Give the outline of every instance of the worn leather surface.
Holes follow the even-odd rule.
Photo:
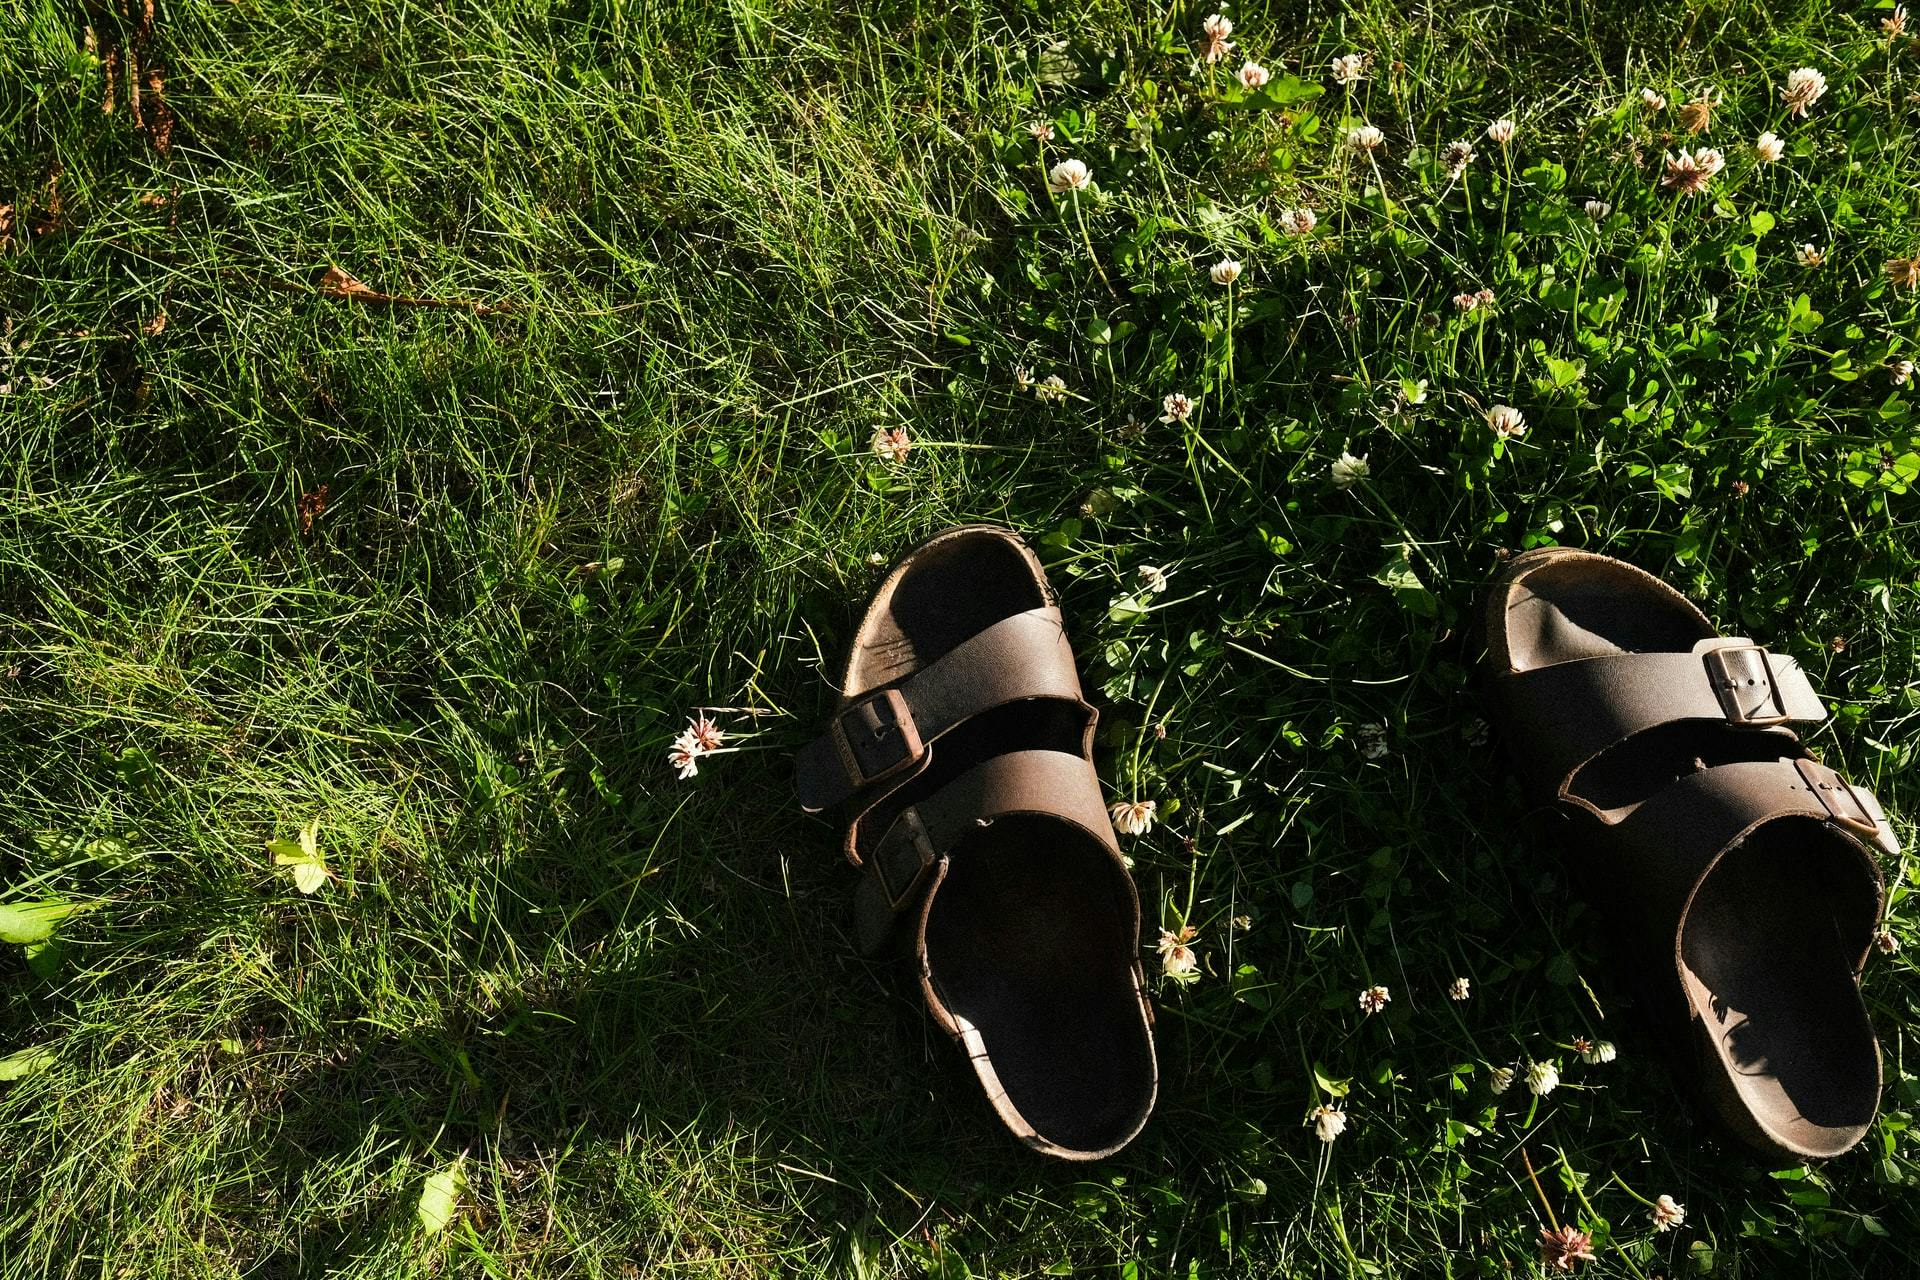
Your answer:
[[[949,855],[965,836],[999,818],[1015,814],[1043,814],[1069,824],[1119,857],[1119,851],[1091,761],[1082,757],[1051,750],[1016,750],[985,760],[920,803],[900,810],[878,841],[870,861],[896,911],[906,905],[924,872],[938,859]]]
[[[1059,610],[1050,605],[1016,614],[986,629],[894,687],[904,699],[922,750],[909,753],[908,767],[894,776],[909,776],[923,766],[936,741],[956,725],[991,708],[1018,700],[1047,697],[1081,702],[1081,688]],[[842,730],[826,732],[803,749],[796,760],[795,785],[804,809],[816,813],[853,797],[864,788],[862,773],[884,760],[887,746],[902,742],[901,728],[869,709],[885,691],[862,698],[837,717]],[[870,763],[859,758],[871,746],[874,757]]]
[[[1900,849],[1876,797],[1848,784],[1831,770],[1808,758],[1782,758],[1769,762],[1739,762],[1707,768],[1678,779],[1649,798],[1613,828],[1610,853],[1613,905],[1633,910],[1676,952],[1690,897],[1717,860],[1763,824],[1790,817],[1834,824],[1837,814],[1865,826],[1842,828],[1853,843],[1865,842],[1893,857]],[[1866,957],[1869,939],[1860,938],[1856,970]]]
[[[1816,725],[1826,718],[1826,710],[1794,658],[1758,649],[1740,637],[1701,640],[1690,653],[1644,652],[1588,657],[1495,677],[1491,689],[1500,717],[1515,740],[1527,743],[1523,764],[1531,780],[1561,796],[1576,770],[1605,750],[1655,726],[1691,719],[1725,722],[1738,727],[1763,727],[1763,717],[1792,726]]]

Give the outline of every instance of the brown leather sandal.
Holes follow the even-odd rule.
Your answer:
[[[1738,1138],[1770,1158],[1831,1157],[1856,1145],[1876,1115],[1881,1078],[1879,1049],[1857,986],[1882,910],[1884,882],[1875,853],[1897,854],[1899,846],[1878,800],[1808,755],[1792,728],[1822,722],[1826,711],[1796,661],[1737,637],[1723,637],[1683,595],[1645,572],[1605,556],[1558,547],[1517,555],[1497,576],[1485,610],[1491,714],[1531,795],[1565,815],[1582,878],[1608,916],[1622,963],[1672,1053],[1675,1069]]]
[[[1096,712],[1084,699],[1062,622],[1040,563],[1014,533],[974,524],[944,530],[912,551],[881,581],[856,632],[829,732],[801,751],[795,773],[801,803],[810,813],[851,801],[845,854],[865,871],[857,901],[862,949],[872,953],[900,932],[910,934],[925,1000],[936,1021],[962,1045],[999,1117],[1028,1147],[1063,1160],[1092,1160],[1118,1152],[1144,1127],[1157,1093],[1157,1065],[1140,958],[1140,906],[1106,811],[1091,754]]]

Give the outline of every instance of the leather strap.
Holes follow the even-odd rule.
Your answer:
[[[1026,699],[1057,698],[1084,704],[1072,654],[1058,608],[1046,606],[1010,616],[982,630],[901,683],[858,699],[835,716],[826,733],[801,750],[796,763],[796,786],[803,809],[814,813],[846,800],[879,782],[913,775],[926,765],[934,741],[958,724],[995,707]]]
[[[1736,637],[1701,640],[1691,652],[1624,653],[1569,661],[1498,677],[1493,684],[1515,741],[1527,743],[1526,769],[1562,796],[1580,768],[1607,749],[1647,729],[1682,720],[1718,720],[1738,729],[1762,730],[1783,725],[1818,724],[1827,712],[1796,661]]]
[[[1689,774],[1664,787],[1607,832],[1608,846],[1603,855],[1608,896],[1631,902],[1626,918],[1643,919],[1655,938],[1675,944],[1694,891],[1721,856],[1766,823],[1789,817],[1820,821],[1851,838],[1871,864],[1870,847],[1897,856],[1900,846],[1878,800],[1868,791],[1851,785],[1817,760],[1804,758],[1722,764]]]
[[[1092,762],[1082,757],[1050,749],[1010,751],[982,762],[915,805],[900,810],[863,863],[876,878],[891,910],[898,913],[915,900],[929,872],[970,833],[1000,818],[1018,814],[1042,814],[1075,826],[1118,857],[1119,850]]]

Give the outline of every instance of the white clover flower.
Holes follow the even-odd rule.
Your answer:
[[[1384,141],[1384,133],[1378,128],[1370,124],[1365,124],[1349,130],[1345,137],[1346,146],[1357,152],[1371,152],[1379,148]]]
[[[1455,977],[1448,990],[1449,998],[1456,1002],[1464,1002],[1470,999],[1471,993],[1470,979],[1464,977]]]
[[[1807,268],[1816,268],[1824,262],[1825,252],[1813,244],[1807,243],[1796,246],[1795,253],[1796,262],[1801,266]]]
[[[1590,1065],[1601,1065],[1613,1062],[1617,1057],[1617,1049],[1614,1043],[1604,1040],[1590,1042],[1580,1051],[1583,1061]]]
[[[1157,815],[1157,801],[1147,801],[1116,802],[1110,809],[1110,818],[1116,830],[1123,835],[1143,835],[1149,833]]]
[[[1217,12],[1204,21],[1202,28],[1207,40],[1204,56],[1206,62],[1212,65],[1221,61],[1235,48],[1228,39],[1234,28],[1231,20]]]
[[[1331,63],[1331,75],[1335,82],[1348,87],[1363,79],[1366,60],[1363,54],[1354,53],[1335,57]]]
[[[1725,160],[1721,152],[1713,148],[1701,148],[1691,152],[1683,148],[1675,155],[1671,154],[1666,157],[1662,185],[1681,195],[1696,196],[1705,193],[1712,178],[1724,168]]]
[[[728,735],[711,719],[706,716],[689,717],[689,725],[684,736],[690,736],[704,754],[719,750],[724,744]]]
[[[1363,1014],[1371,1016],[1384,1010],[1391,998],[1388,988],[1383,985],[1374,985],[1362,991],[1358,998],[1358,1004]]]
[[[1915,362],[1910,359],[1901,358],[1890,362],[1887,367],[1890,378],[1894,386],[1902,386],[1907,384],[1912,377],[1915,369]]]
[[[1063,194],[1080,191],[1088,187],[1091,180],[1090,170],[1085,163],[1077,159],[1066,159],[1055,165],[1050,171],[1048,177],[1049,184],[1054,194]]]
[[[1679,112],[1679,120],[1682,127],[1691,133],[1703,133],[1710,127],[1713,112],[1719,102],[1710,90],[1703,90],[1699,97],[1683,105]]]
[[[1609,216],[1612,211],[1609,203],[1596,199],[1588,199],[1584,205],[1584,211],[1590,220],[1597,223]]]
[[[1480,305],[1480,300],[1477,293],[1462,292],[1453,296],[1453,302],[1456,309],[1464,313],[1470,313],[1478,309]]]
[[[688,728],[673,740],[668,752],[669,763],[681,781],[697,775],[699,759],[721,749],[728,736],[715,722],[705,715],[689,716]]]
[[[1516,437],[1525,433],[1527,425],[1522,411],[1512,406],[1501,404],[1497,404],[1483,413],[1486,423],[1495,435],[1503,439]]]
[[[1313,1125],[1318,1139],[1324,1144],[1331,1144],[1345,1131],[1348,1121],[1344,1111],[1327,1104],[1322,1104],[1314,1109],[1309,1118],[1309,1122]]]
[[[1037,398],[1046,403],[1058,403],[1067,396],[1067,385],[1063,377],[1057,374],[1052,374],[1035,385],[1034,390]]]
[[[1230,286],[1242,275],[1243,268],[1241,263],[1231,258],[1225,258],[1211,267],[1208,274],[1215,285]]]
[[[1497,1096],[1505,1093],[1513,1083],[1516,1075],[1515,1068],[1507,1066],[1499,1066],[1489,1068],[1489,1087],[1491,1092]]]
[[[1457,140],[1447,143],[1441,157],[1447,178],[1451,180],[1458,179],[1474,158],[1475,150],[1471,142],[1464,140]]]
[[[1163,972],[1168,978],[1187,983],[1199,977],[1199,963],[1196,954],[1189,944],[1196,934],[1192,926],[1183,926],[1178,933],[1162,929],[1157,949],[1161,955]]]
[[[1827,80],[1821,72],[1812,68],[1803,67],[1790,71],[1781,92],[1782,102],[1788,107],[1790,116],[1804,118],[1810,109],[1827,91]]]
[[[1665,96],[1652,88],[1642,88],[1640,97],[1644,108],[1649,111],[1657,112],[1664,109],[1667,105],[1667,100]]]
[[[1317,217],[1312,209],[1303,207],[1284,210],[1280,216],[1280,223],[1283,233],[1291,237],[1304,236],[1312,232],[1317,224]]]
[[[1330,476],[1335,489],[1346,489],[1370,475],[1370,467],[1366,455],[1356,457],[1349,452],[1343,451],[1340,457],[1330,466]]]
[[[1510,118],[1502,118],[1494,121],[1487,127],[1486,136],[1494,142],[1503,146],[1511,142],[1517,131],[1517,123]]]
[[[1177,392],[1166,395],[1163,399],[1163,415],[1160,421],[1164,423],[1185,423],[1190,417],[1194,408],[1194,401],[1184,393]]]
[[[912,448],[910,437],[904,427],[877,427],[871,441],[871,449],[877,456],[897,464],[905,462]]]
[[[1556,1064],[1549,1062],[1532,1062],[1527,1069],[1527,1083],[1530,1090],[1534,1095],[1543,1097],[1552,1092],[1560,1084],[1560,1076]]]
[[[1907,18],[1906,5],[1896,5],[1891,15],[1881,20],[1880,27],[1889,40],[1897,40],[1905,33]]]
[[[1685,1218],[1685,1207],[1675,1201],[1671,1195],[1662,1194],[1657,1199],[1651,1213],[1652,1224],[1655,1230],[1662,1233],[1683,1225]]]
[[[1043,144],[1053,141],[1055,134],[1054,126],[1050,122],[1042,120],[1030,123],[1027,127],[1030,134],[1036,141]]]
[[[1016,364],[1012,370],[1012,375],[1017,391],[1024,393],[1033,385],[1033,375],[1031,369],[1021,364]]]
[[[1245,63],[1235,75],[1240,84],[1248,91],[1256,91],[1264,87],[1272,76],[1268,69],[1250,60]]]
[[[1901,948],[1900,942],[1890,929],[1882,928],[1875,933],[1874,942],[1877,949],[1884,954],[1897,954]]]
[[[686,780],[698,774],[698,758],[704,754],[691,733],[682,733],[671,743],[668,755],[670,767],[674,769],[679,780]]]
[[[1761,163],[1770,164],[1778,162],[1784,155],[1784,142],[1775,132],[1768,131],[1760,133],[1753,146],[1755,158]]]
[[[1883,266],[1884,274],[1890,282],[1899,287],[1912,288],[1920,285],[1920,256],[1890,259]]]
[[[887,562],[885,555],[878,550],[869,554],[867,558],[867,564],[872,567],[876,568],[885,566]]]
[[[1595,1260],[1592,1250],[1592,1233],[1581,1230],[1570,1222],[1551,1230],[1544,1227],[1539,1229],[1539,1254],[1543,1270],[1551,1272],[1572,1272],[1580,1262]]]
[[[1168,588],[1168,578],[1165,570],[1158,566],[1147,564],[1142,564],[1136,568],[1136,578],[1141,588],[1154,594],[1164,593]]]

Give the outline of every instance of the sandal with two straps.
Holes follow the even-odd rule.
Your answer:
[[[911,551],[881,580],[855,633],[829,729],[797,757],[796,790],[809,813],[849,805],[845,855],[866,873],[856,894],[860,944],[870,954],[904,937],[916,960],[922,994],[937,1023],[962,1046],[1000,1120],[1031,1149],[1065,1160],[1095,1160],[1119,1151],[1141,1131],[1156,1100],[1158,1073],[1139,942],[1142,911],[1116,840],[1091,757],[1097,712],[1084,698],[1059,610],[1039,560],[1015,534],[993,525],[945,529]]]
[[[1880,802],[1808,753],[1796,732],[1824,722],[1826,709],[1796,661],[1744,638],[1723,636],[1690,601],[1658,578],[1606,556],[1554,546],[1516,556],[1499,573],[1485,607],[1490,714],[1531,797],[1561,813],[1583,883],[1607,915],[1619,958],[1666,1044],[1678,1075],[1736,1137],[1765,1157],[1793,1160],[1836,1156],[1861,1141],[1877,1112],[1881,1080],[1880,1052],[1858,985],[1885,902],[1880,860],[1901,848]]]

